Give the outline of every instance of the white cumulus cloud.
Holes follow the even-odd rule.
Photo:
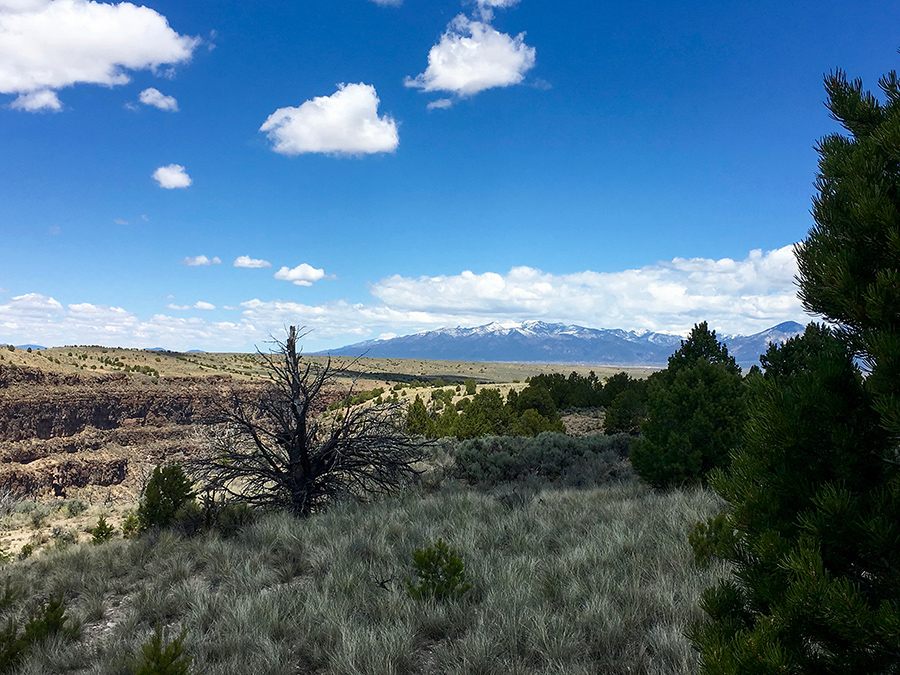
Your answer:
[[[786,320],[808,321],[797,298],[793,279],[797,269],[791,246],[769,251],[753,250],[743,259],[676,258],[635,269],[607,272],[584,271],[553,275],[531,267],[515,267],[505,273],[489,272],[409,278],[396,274],[371,285],[372,302],[329,301],[314,305],[284,300],[256,298],[224,305],[241,316],[234,322],[215,322],[206,311],[177,317],[163,314],[140,318],[125,309],[85,303],[64,305],[53,298],[36,293],[21,294],[0,303],[0,333],[5,341],[19,344],[32,342],[49,345],[94,344],[133,346],[164,346],[172,349],[251,350],[282,334],[286,325],[303,325],[312,331],[304,342],[308,351],[331,348],[387,334],[404,334],[446,326],[475,326],[494,321],[537,319],[601,328],[644,329],[685,335],[696,322],[706,320],[721,334],[752,334]],[[275,276],[304,286],[326,277],[324,272],[305,264],[292,269],[282,268]],[[174,312],[214,309],[212,304],[200,300],[192,304],[167,306]],[[215,259],[197,255],[193,264],[214,264]]]
[[[487,23],[472,20],[460,14],[450,24],[438,43],[429,52],[427,70],[413,78],[406,78],[404,85],[421,89],[426,92],[437,91],[451,92],[461,96],[470,96],[487,89],[518,84],[523,80],[525,73],[534,66],[536,50],[524,43],[524,32],[515,37],[499,32]]]
[[[290,281],[299,286],[310,286],[315,282],[324,278],[325,274],[323,269],[314,268],[306,263],[303,263],[293,268],[282,267],[275,273],[274,278],[281,280]]]
[[[752,333],[803,315],[794,284],[797,268],[792,246],[763,253],[760,249],[751,252],[745,260],[692,258],[678,258],[637,269],[608,273],[588,271],[559,275],[548,274],[530,267],[515,267],[504,275],[493,272],[478,274],[468,271],[452,276],[410,278],[397,275],[381,280],[370,287],[371,294],[396,311],[417,311],[492,319],[539,319],[578,323],[585,326],[652,330],[683,334],[697,321],[707,319],[730,332]]]
[[[184,188],[188,187],[192,184],[192,180],[186,171],[184,166],[176,164],[170,164],[156,169],[152,176],[158,183],[161,188],[168,189]]]
[[[208,258],[205,254],[193,257],[186,257],[180,262],[183,264],[189,266],[207,266],[215,264],[221,264],[222,260],[218,257]]]
[[[158,314],[146,319],[141,319],[125,309],[86,302],[63,305],[54,298],[35,293],[30,293],[12,298],[7,304],[0,304],[0,329],[16,343],[39,341],[46,345],[97,344],[112,346],[143,347],[164,346],[171,349],[195,349],[250,350],[254,343],[263,344],[269,334],[279,334],[284,326],[270,326],[268,332],[262,331],[247,321],[231,322],[215,322],[194,317],[179,318]],[[175,306],[177,310],[190,309]]]
[[[234,267],[245,268],[262,268],[271,267],[271,263],[269,261],[262,259],[254,259],[245,255],[237,257],[233,263]]]
[[[519,0],[476,0],[478,11],[483,21],[491,21],[493,17],[493,8],[507,8],[518,4]]]
[[[51,90],[43,89],[20,94],[10,105],[11,108],[31,112],[60,112],[62,109],[62,105],[56,93]]]
[[[330,96],[317,97],[305,102],[298,107],[281,108],[272,113],[259,130],[266,132],[276,152],[288,155],[298,155],[304,153],[323,153],[337,155],[357,155],[395,151],[399,144],[398,128],[394,119],[387,115],[379,117],[378,112],[379,99],[373,85],[359,84],[338,84],[338,90]]]
[[[84,0],[6,0],[0,4],[0,93],[18,95],[11,107],[27,111],[58,110],[62,107],[57,95],[60,89],[82,83],[110,86],[121,85],[131,81],[126,71],[158,68],[188,62],[200,39],[179,34],[170,27],[165,17],[150,8],[125,2],[113,4]]]
[[[427,109],[445,109],[450,108],[453,104],[453,100],[446,98],[442,98],[431,102],[426,105]]]
[[[165,95],[155,88],[149,88],[142,91],[139,96],[140,102],[146,105],[152,106],[164,111],[177,112],[178,108],[177,100],[171,96]]]

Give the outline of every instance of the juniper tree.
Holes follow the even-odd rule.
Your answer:
[[[746,435],[728,470],[713,474],[712,485],[732,506],[713,527],[699,528],[718,535],[720,542],[710,548],[732,564],[733,576],[705,592],[701,603],[709,618],[689,632],[702,657],[702,672],[719,675],[768,673],[815,674],[861,673],[886,675],[900,673],[900,479],[898,459],[900,369],[900,88],[894,72],[880,80],[885,104],[837,71],[826,78],[829,110],[850,134],[829,136],[819,142],[820,163],[813,212],[815,224],[807,239],[797,246],[799,294],[804,306],[835,324],[835,331],[811,325],[803,336],[766,352],[766,376],[752,378]],[[858,359],[870,373],[865,378],[856,364]]]

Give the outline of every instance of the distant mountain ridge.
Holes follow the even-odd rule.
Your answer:
[[[675,335],[645,331],[628,331],[620,329],[600,329],[538,321],[526,321],[519,323],[493,323],[471,328],[444,328],[387,339],[366,341],[318,353],[336,356],[365,356],[387,358],[416,358],[434,360],[540,363],[562,363],[599,365],[665,367],[668,358],[680,345],[682,338]],[[759,355],[765,352],[771,342],[781,342],[803,332],[804,326],[795,322],[785,322],[754,335],[720,337],[740,365],[746,368],[758,363]]]

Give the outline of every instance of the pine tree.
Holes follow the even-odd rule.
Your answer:
[[[669,357],[667,371],[673,374],[682,369],[692,367],[700,360],[710,363],[720,364],[728,371],[734,374],[740,374],[740,368],[729,354],[726,346],[718,341],[715,331],[710,331],[705,321],[695,325],[687,339],[681,341],[680,348]]]
[[[805,307],[838,324],[835,331],[811,325],[803,336],[771,349],[762,360],[766,376],[750,378],[749,416],[742,447],[734,454],[729,470],[713,474],[711,484],[732,506],[725,516],[697,531],[720,539],[713,545],[697,536],[698,547],[714,551],[733,565],[733,577],[704,592],[701,604],[710,617],[689,632],[702,657],[702,672],[719,675],[768,673],[815,674],[861,673],[890,675],[900,673],[900,479],[898,457],[900,371],[900,94],[894,72],[880,81],[888,100],[884,105],[838,71],[826,79],[831,113],[852,135],[831,135],[819,143],[820,167],[813,213],[816,225],[798,248],[800,295]],[[871,371],[864,379],[855,357]]]
[[[668,368],[652,375],[647,386],[647,418],[641,425],[643,436],[635,441],[631,451],[631,461],[635,470],[643,479],[659,488],[701,482],[710,470],[727,464],[730,452],[738,442],[743,421],[744,399],[740,369],[729,355],[725,346],[717,342],[715,335],[704,322],[695,326],[690,335],[670,358]]]

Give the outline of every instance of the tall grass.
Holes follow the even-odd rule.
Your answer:
[[[48,643],[26,659],[22,673],[70,672],[107,674],[128,672],[128,660],[161,624],[171,636],[187,628],[186,651],[193,656],[195,673],[327,673],[354,675],[421,673],[649,673],[695,673],[696,658],[681,630],[698,615],[696,598],[723,570],[697,568],[685,539],[692,525],[720,508],[713,493],[702,490],[656,493],[634,481],[595,489],[537,491],[519,500],[450,486],[430,495],[411,494],[366,505],[344,504],[302,521],[281,513],[265,516],[227,540],[213,532],[189,539],[167,531],[134,541],[117,540],[100,546],[76,545],[1,568],[33,599],[63,590],[72,613],[84,622],[81,639],[74,643]],[[415,601],[406,592],[405,578],[414,576],[411,551],[433,543],[440,536],[462,555],[471,589],[460,601]]]

